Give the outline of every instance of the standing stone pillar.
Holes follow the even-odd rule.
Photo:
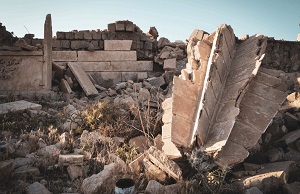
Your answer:
[[[52,86],[52,27],[51,14],[47,14],[44,26],[44,65],[43,72],[44,88],[48,90],[50,90]]]

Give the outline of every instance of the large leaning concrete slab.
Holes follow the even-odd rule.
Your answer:
[[[137,60],[137,56],[136,51],[96,51],[92,52],[88,51],[78,51],[78,61],[135,61]]]
[[[97,90],[86,73],[79,64],[72,63],[68,63],[68,65],[79,83],[82,88],[87,96],[96,95],[98,94],[98,92]]]
[[[2,104],[0,104],[0,115],[3,114],[9,113],[10,112],[14,112],[23,111],[29,109],[40,110],[42,109],[42,105],[34,103],[29,102],[24,100],[20,100],[20,101],[11,102]]]

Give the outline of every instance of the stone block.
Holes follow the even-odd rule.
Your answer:
[[[114,23],[110,23],[110,25],[109,23],[107,27],[108,31],[115,32],[116,30],[116,24]]]
[[[52,60],[55,61],[77,61],[77,55],[76,51],[52,51]]]
[[[147,153],[151,162],[167,173],[168,175],[172,177],[176,180],[178,181],[181,180],[182,176],[182,172],[178,165],[173,161],[170,159],[161,151],[152,146],[148,149],[148,153]]]
[[[44,185],[38,182],[35,182],[33,183],[27,187],[26,188],[26,193],[29,194],[36,194],[40,193],[47,194],[52,194]]]
[[[52,47],[55,48],[61,48],[61,41],[56,39],[53,39],[52,42]]]
[[[76,64],[81,66],[85,72],[103,71],[112,71],[112,68],[110,62],[69,62],[72,64]]]
[[[83,165],[83,157],[85,156],[81,155],[59,155],[58,164],[61,166],[78,165],[81,166]]]
[[[115,25],[116,27],[116,31],[125,31],[125,21],[117,21]]]
[[[100,30],[95,30],[97,31],[93,30],[92,33],[92,39],[97,40],[101,40],[102,36],[102,34]]]
[[[138,76],[137,80],[138,79],[137,81],[143,81],[143,80],[148,78],[148,73],[146,72],[137,72],[137,78]]]
[[[128,21],[127,21],[125,25],[125,30],[129,32],[134,32],[135,28],[135,26],[132,22]]]
[[[65,93],[67,93],[71,94],[73,92],[69,84],[65,79],[61,79],[60,84],[60,90],[64,92]]]
[[[147,176],[150,180],[156,180],[160,182],[161,183],[162,183],[166,182],[168,178],[166,173],[163,171],[158,167],[148,160],[149,159],[144,158],[143,161],[143,162]]]
[[[65,32],[65,39],[68,40],[73,40],[74,38],[74,32]]]
[[[122,78],[121,76],[121,81],[124,81],[122,82],[126,81],[131,80],[135,82],[139,81],[138,80],[138,76],[137,72],[121,72]]]
[[[77,40],[82,40],[84,37],[84,32],[82,31],[74,31],[74,39]]]
[[[159,87],[165,84],[165,81],[163,76],[159,76],[161,77],[155,77],[146,79],[148,80],[148,81],[152,86]]]
[[[65,49],[70,49],[70,41],[68,40],[62,40],[61,43],[62,48]]]
[[[109,88],[114,86],[119,82],[121,82],[122,78],[122,73],[120,72],[87,72],[88,75],[93,78],[93,79],[97,84],[102,86],[106,88]]]
[[[56,34],[56,38],[57,40],[61,40],[65,39],[65,32],[57,31]]]
[[[91,40],[93,38],[92,34],[93,36],[92,32],[88,31],[84,31],[84,35],[83,36],[85,40]]]
[[[120,61],[116,62],[111,62],[112,71],[119,71],[123,72],[124,71],[133,72],[138,71],[142,72],[153,71],[153,62],[151,61]]]
[[[133,40],[104,40],[104,50],[109,51],[129,51],[131,49],[132,41]]]
[[[85,72],[80,65],[76,64],[69,63],[68,65],[76,78],[80,85],[83,89],[85,93],[87,96],[96,95],[99,93],[93,84],[90,80],[88,76]]]
[[[152,50],[153,47],[151,46],[153,46],[152,43],[153,42],[149,42],[147,40],[144,44],[144,49],[147,50]]]
[[[163,66],[164,70],[168,70],[166,71],[171,70],[177,69],[176,68],[176,58],[172,58],[174,59],[165,59],[164,61],[164,65]]]
[[[108,51],[96,51],[92,52],[86,51],[78,51],[78,61],[136,61],[137,59],[136,51],[116,51],[112,52]]]
[[[104,50],[104,41],[103,40],[99,40],[98,45],[99,43],[99,48],[100,50]]]
[[[41,110],[42,109],[42,105],[34,103],[29,102],[24,100],[19,100],[21,101],[17,101],[1,104],[0,105],[0,115],[3,114],[5,114],[11,112],[23,111],[29,109],[37,110]]]

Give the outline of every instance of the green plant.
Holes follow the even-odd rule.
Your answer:
[[[137,149],[133,146],[126,144],[121,145],[123,146],[117,146],[115,150],[113,150],[114,153],[124,161],[127,163],[130,163],[135,158],[138,154]]]

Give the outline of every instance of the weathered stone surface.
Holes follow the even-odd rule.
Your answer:
[[[241,180],[236,183],[243,188],[257,187],[258,188],[264,193],[267,191],[278,188],[283,185],[287,183],[288,177],[294,163],[295,162],[288,161],[284,162],[278,162],[262,165],[264,168],[255,175],[242,178]]]
[[[77,61],[77,52],[75,51],[52,51],[52,60],[55,61],[67,61],[65,62],[73,61]]]
[[[5,179],[9,179],[11,176],[11,174],[15,166],[15,163],[13,159],[9,160],[3,161],[0,162],[0,170],[1,172],[0,181],[4,181]]]
[[[282,143],[286,145],[290,144],[294,142],[298,139],[300,138],[300,129],[293,131],[288,133],[281,138],[281,139],[276,142],[278,143]]]
[[[92,52],[86,51],[78,51],[78,61],[135,61],[137,60],[137,56],[136,51],[113,51],[115,52],[107,51],[96,51]]]
[[[35,182],[33,183],[26,188],[26,194],[51,194],[51,192],[43,185],[38,182]]]
[[[182,172],[178,165],[173,161],[171,160],[161,151],[152,146],[148,150],[148,154],[150,161],[156,165],[161,169],[166,172],[169,176],[173,177],[176,181],[181,180],[182,176]]]
[[[114,61],[116,62],[111,62],[111,70],[113,71],[132,72],[139,71],[143,72],[148,71],[153,71],[153,62],[151,61]]]
[[[29,102],[24,100],[19,100],[21,101],[17,101],[8,103],[0,104],[0,115],[3,114],[5,114],[9,112],[14,112],[21,111],[29,109],[37,110],[41,110],[42,109],[42,105],[34,103]]]
[[[176,68],[176,58],[171,58],[173,59],[165,59],[164,61],[164,65],[163,66],[164,70],[175,70]]]
[[[104,170],[97,174],[95,174],[83,180],[81,188],[82,188],[83,193],[88,194],[107,193],[113,193],[114,189],[114,185],[118,177],[118,173],[120,172],[120,167],[119,165],[115,163],[110,163],[112,164],[106,165],[104,166]]]
[[[165,84],[165,81],[163,76],[159,76],[161,77],[156,77],[148,78],[147,80],[152,86],[159,87]]]
[[[150,180],[148,183],[148,184],[145,190],[145,194],[160,194],[165,193],[165,186],[154,180]]]
[[[148,144],[147,140],[148,141],[146,137],[144,136],[138,136],[136,137],[135,137],[129,140],[129,145],[131,145],[131,146],[136,148],[139,153],[143,153],[144,151],[145,150],[149,148]]]
[[[58,162],[60,166],[64,166],[75,165],[81,166],[83,165],[83,161],[84,155],[59,155],[59,159]]]
[[[83,173],[82,170],[82,166],[73,165],[69,165],[67,168],[68,173],[71,180],[73,181],[79,177],[82,177]]]
[[[245,191],[245,194],[264,194],[256,187],[252,187],[248,189]]]
[[[69,94],[73,93],[73,92],[68,82],[66,81],[68,80],[62,79],[61,79],[60,83],[60,87],[61,91],[63,91],[65,93],[69,93]]]
[[[122,73],[120,72],[87,72],[88,75],[94,80],[96,84],[103,86],[101,87],[109,88],[113,87],[117,83],[122,81]]]
[[[133,40],[104,40],[104,50],[107,51],[129,51],[131,49],[132,41]]]
[[[24,165],[26,166],[22,166],[18,168],[13,171],[12,176],[17,179],[23,179],[36,177],[40,175],[40,173],[39,169],[30,165]]]
[[[156,180],[161,183],[163,183],[167,181],[167,176],[165,172],[163,171],[158,167],[148,160],[149,159],[144,158],[143,163],[144,166],[147,174],[147,177],[150,179]]]
[[[69,63],[68,65],[76,78],[87,96],[96,95],[99,93],[93,84],[90,80],[89,78],[80,65],[72,63]]]
[[[298,181],[296,182],[294,182],[289,184],[285,184],[284,186],[284,190],[286,194],[299,194],[300,188],[300,182]],[[300,35],[297,36],[299,36],[299,40],[297,41],[300,41]]]
[[[145,154],[143,154],[145,153],[141,154],[128,165],[132,172],[137,173],[135,174],[139,174],[141,172],[143,163],[143,159],[145,158]]]

